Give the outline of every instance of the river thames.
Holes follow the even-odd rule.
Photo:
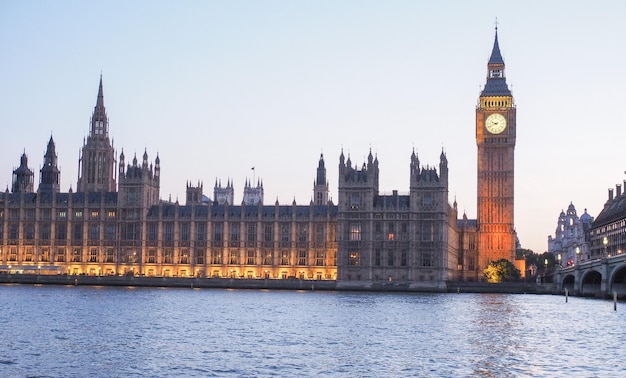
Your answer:
[[[303,376],[328,377],[567,377],[608,377],[622,375],[626,369],[624,346],[626,318],[624,303],[618,303],[616,312],[611,301],[579,298],[545,295],[483,294],[402,294],[305,291],[275,291],[7,285],[0,285],[0,377],[211,377]]]

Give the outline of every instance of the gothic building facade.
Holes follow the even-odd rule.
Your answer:
[[[341,152],[338,170],[338,205],[330,201],[324,156],[320,155],[313,185],[313,197],[309,204],[265,204],[262,180],[246,180],[241,203],[236,206],[234,184],[229,178],[225,186],[216,179],[212,200],[204,196],[202,183],[194,185],[187,183],[185,204],[162,200],[160,196],[161,165],[159,155],[151,162],[146,149],[140,162],[135,155],[128,164],[123,150],[118,158],[110,139],[101,76],[89,133],[79,156],[77,191],[60,192],[55,141],[50,137],[41,170],[39,187],[34,191],[34,177],[25,152],[13,174],[12,190],[0,194],[0,271],[14,270],[47,273],[197,277],[336,280],[344,288],[367,288],[379,285],[395,285],[440,290],[448,280],[466,279],[479,280],[487,262],[503,257],[511,259],[515,246],[515,231],[513,223],[513,151],[515,143],[515,106],[506,82],[496,33],[486,84],[476,109],[476,137],[478,148],[478,219],[459,218],[456,201],[450,205],[447,156],[442,150],[437,167],[422,166],[415,151],[410,156],[408,193],[382,193],[379,189],[379,162],[371,153],[360,168]]]
[[[590,259],[590,235],[591,228],[594,218],[588,214],[586,208],[582,216],[578,217],[577,212],[572,202],[567,208],[567,212],[561,211],[558,219],[554,237],[551,234],[548,238],[548,252],[553,254],[558,265],[564,267],[577,264],[577,263]]]

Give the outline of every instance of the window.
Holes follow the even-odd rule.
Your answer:
[[[282,250],[281,253],[281,265],[289,265],[289,252],[286,250]]]
[[[99,211],[97,210],[92,210],[91,209],[90,214],[91,219],[95,219],[99,218]]]
[[[374,265],[376,266],[380,266],[382,265],[382,261],[381,250],[376,248],[374,256],[375,254]]]
[[[51,227],[50,223],[45,223],[40,226],[40,238],[43,240],[49,240],[51,235]],[[2,237],[2,233],[0,230],[0,240]],[[1,229],[1,225],[0,227]]]
[[[255,251],[253,250],[248,250],[247,253],[247,264],[250,265],[254,265],[255,263]]]
[[[163,263],[168,264],[172,264],[173,262],[174,256],[174,252],[172,248],[165,248],[163,251]]]
[[[151,223],[149,224],[148,225],[148,240],[151,241],[156,241],[158,237],[158,223]]]
[[[114,251],[112,248],[108,248],[106,251],[105,262],[110,263],[115,262],[115,258]]]
[[[265,224],[264,227],[264,239],[262,239],[266,242],[272,242],[274,238],[273,232],[274,226],[273,228],[273,224]]]
[[[65,250],[64,248],[59,248],[57,249],[56,258],[56,262],[64,262],[66,261]]]
[[[270,250],[265,250],[264,253],[264,265],[272,265],[272,251]]]
[[[33,224],[30,223],[25,226],[25,239],[34,239],[35,237],[35,229],[34,224]]]
[[[33,248],[31,247],[27,247],[25,251],[24,261],[25,260],[27,262],[32,262],[33,260]]]
[[[83,211],[81,210],[76,210],[74,213],[74,218],[77,219],[82,219],[83,215]]]
[[[98,261],[97,256],[98,258],[98,250],[94,248],[90,249],[89,262],[96,262]]]
[[[360,196],[357,194],[353,194],[351,197],[350,201],[350,205],[351,209],[358,209],[360,205],[361,201]]]
[[[187,249],[182,249],[180,252],[179,263],[182,264],[188,264],[189,262],[189,250]]]
[[[229,264],[238,264],[238,250],[230,250],[229,260]]]
[[[212,264],[222,264],[222,254],[221,250],[212,250],[211,256]]]
[[[359,252],[352,252],[349,254],[349,258],[348,265],[353,266],[359,266],[360,264],[359,257],[360,259]]]
[[[81,251],[79,248],[75,248],[73,251],[72,256],[72,262],[81,262]]]
[[[206,239],[206,223],[196,223],[196,235],[197,241],[205,241]]]
[[[82,233],[83,229],[82,224],[78,223],[75,223],[73,227],[73,239],[78,241],[81,240],[82,240]]]
[[[190,239],[190,224],[188,223],[181,223],[180,226],[180,240],[185,241],[189,241]]]
[[[196,249],[195,251],[196,263],[201,265],[204,264],[204,250],[202,249]]]
[[[394,266],[394,251],[390,251],[392,250],[388,251],[388,258],[387,265],[390,266]]]
[[[58,214],[58,218],[63,220],[67,218],[67,211],[65,210],[59,210]]]
[[[115,225],[116,224],[110,223],[106,225],[106,229],[105,240],[112,241],[116,239],[116,232]]]
[[[213,241],[215,241],[219,242],[223,241],[223,224],[221,223],[217,223],[213,225]]]
[[[359,224],[351,224],[350,229],[350,235],[349,240],[352,241],[360,241],[361,239],[361,225]]]
[[[116,211],[114,210],[108,210],[107,215],[108,218],[115,218],[116,216]]]
[[[426,267],[434,266],[433,265],[432,256],[430,252],[423,252],[421,255],[421,266]]]
[[[18,239],[19,237],[19,225],[16,223],[14,223],[10,225],[10,233],[9,238],[12,239]]]
[[[288,223],[282,223],[280,227],[281,227],[281,241],[284,242],[289,242],[290,240],[290,224]]]
[[[404,267],[408,265],[407,259],[408,255],[406,250],[402,250],[401,253],[401,260],[400,265]]]
[[[315,265],[318,266],[324,266],[325,258],[325,251],[321,250],[317,250],[315,253]]]
[[[64,223],[57,223],[56,226],[56,239],[59,240],[63,240],[67,239],[67,225]]]
[[[147,263],[156,263],[157,259],[157,250],[155,249],[150,249],[148,250]]]
[[[133,223],[130,223],[126,224],[126,240],[139,240],[139,232],[140,228],[139,224]]]
[[[240,227],[238,223],[231,223],[230,226],[230,241],[232,242],[236,242],[240,240]]]
[[[256,223],[247,223],[247,241],[250,242],[255,242],[256,240]]]
[[[100,238],[99,225],[97,224],[91,224],[89,228],[89,240],[94,241],[98,241]]]
[[[125,261],[128,263],[136,263],[137,261],[137,254],[135,250],[127,250],[126,253],[126,257]]]
[[[43,262],[49,262],[50,256],[50,249],[47,247],[42,247],[40,257],[40,261]]]
[[[169,241],[173,241],[174,239],[174,227],[173,223],[169,222],[164,224],[164,240]]]
[[[11,247],[9,253],[9,261],[17,261],[17,248],[15,247]]]
[[[315,241],[318,243],[323,243],[325,240],[325,232],[324,225],[320,224],[317,224],[315,228]]]
[[[298,242],[307,242],[308,240],[308,224],[298,224],[297,228],[298,230]]]
[[[299,250],[298,253],[298,265],[307,265],[307,250]]]

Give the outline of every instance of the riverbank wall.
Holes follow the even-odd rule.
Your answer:
[[[443,285],[431,286],[425,285],[419,286],[397,283],[373,284],[366,287],[356,287],[329,280],[271,279],[208,278],[153,277],[117,276],[58,275],[17,274],[0,273],[0,284],[63,285],[88,286],[111,286],[197,288],[237,289],[302,290],[353,291],[390,292],[438,292],[463,293],[556,294],[556,288],[552,285],[529,283],[508,283],[492,284],[481,282],[449,281]]]

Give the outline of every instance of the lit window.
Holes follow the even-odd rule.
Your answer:
[[[353,241],[360,241],[361,239],[361,225],[359,224],[352,224],[350,230],[350,240]]]
[[[358,266],[359,264],[359,252],[351,252],[349,256],[349,265],[352,266]]]

